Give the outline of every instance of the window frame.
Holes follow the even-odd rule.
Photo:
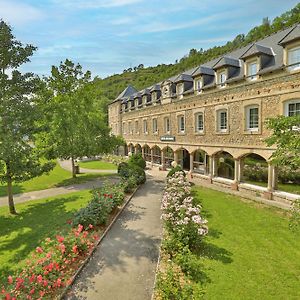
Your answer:
[[[157,134],[158,132],[158,119],[157,118],[153,118],[152,121],[152,132],[153,134]]]
[[[164,130],[165,134],[170,134],[171,130],[171,122],[170,117],[165,117],[164,120]],[[167,125],[168,123],[168,127]]]
[[[258,74],[257,76],[259,65],[257,59],[256,60],[252,60],[248,62],[247,63],[246,72],[246,76],[249,81],[254,81],[258,79]],[[256,66],[256,70],[254,74],[250,74],[249,71],[251,70],[250,66],[255,64]]]
[[[246,130],[249,132],[258,132],[260,129],[260,110],[259,105],[249,105],[245,107],[246,111]],[[257,109],[257,127],[251,127],[251,110],[254,110],[252,109]]]
[[[145,119],[143,121],[143,132],[144,134],[148,134],[148,121],[149,120]]]
[[[289,105],[292,104],[296,104],[300,103],[300,98],[298,99],[294,99],[288,100],[284,102],[284,115],[286,116],[290,116],[289,114]],[[299,115],[297,113],[296,114],[292,115],[291,116]],[[295,111],[297,112],[297,110]]]
[[[226,86],[227,74],[227,70],[222,70],[218,72],[217,73],[217,84],[219,88],[225,88]],[[221,81],[222,77],[222,75],[224,75],[224,79],[225,78],[223,82]]]
[[[217,132],[222,133],[227,133],[229,132],[228,115],[228,109],[226,108],[221,108],[217,110]],[[221,128],[221,115],[224,113],[226,113],[226,128]]]
[[[177,116],[178,124],[178,133],[184,134],[185,132],[185,115],[183,114],[181,114]],[[183,119],[183,123],[182,122]],[[183,128],[182,127],[183,124]]]
[[[294,63],[290,63],[290,52],[297,50],[300,54],[300,45],[296,45],[298,46],[291,47],[286,49],[287,53],[287,61],[286,61],[288,66],[288,70],[291,71],[296,71],[300,70],[300,59],[299,62]]]
[[[203,133],[204,131],[204,112],[198,112],[196,113],[195,114],[195,132],[198,133]],[[199,129],[199,117],[202,116],[202,129]]]

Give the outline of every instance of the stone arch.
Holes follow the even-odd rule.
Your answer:
[[[215,153],[214,154],[214,172],[217,177],[220,177],[233,180],[234,178],[234,169],[235,167],[234,158],[232,154],[226,151],[221,150]]]
[[[193,168],[192,170],[193,172],[201,174],[206,175],[209,173],[209,157],[207,153],[203,150],[199,148],[198,148],[191,153],[193,158]]]
[[[159,146],[155,145],[152,147],[153,155],[153,163],[161,165],[161,150]]]
[[[143,146],[144,150],[144,159],[149,162],[151,162],[151,149],[149,145],[146,144]]]
[[[263,186],[267,187],[268,179],[268,162],[266,158],[259,154],[253,152],[247,153],[240,157],[241,162],[240,165],[240,181],[256,185]]]
[[[135,152],[136,154],[141,153],[142,153],[142,146],[140,144],[136,144],[135,147]]]
[[[174,152],[172,148],[168,146],[167,146],[163,148],[164,154],[165,163],[165,167],[170,168],[172,163],[174,160]]]

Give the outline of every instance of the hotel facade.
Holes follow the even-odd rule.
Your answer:
[[[276,33],[183,73],[165,80],[141,91],[129,85],[109,106],[109,124],[114,134],[122,136],[126,142],[125,152],[140,152],[152,166],[159,166],[161,170],[168,168],[173,160],[182,165],[191,175],[212,183],[266,198],[289,202],[293,197],[277,190],[277,168],[271,164],[270,158],[275,149],[267,147],[265,140],[271,133],[266,126],[266,119],[281,115],[292,116],[300,113],[300,24]],[[243,182],[245,158],[253,155],[265,161],[268,169],[267,187],[261,187]],[[233,163],[226,169],[226,163],[230,158]]]

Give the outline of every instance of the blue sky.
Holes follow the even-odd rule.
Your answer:
[[[41,75],[48,75],[52,65],[56,65],[67,58],[79,63],[86,69],[91,70],[93,75],[103,77],[116,73],[120,73],[126,68],[142,63],[146,66],[151,66],[163,63],[171,63],[188,53],[191,48],[206,49],[212,46],[224,44],[240,33],[247,33],[252,27],[260,24],[263,17],[267,16],[271,19],[295,6],[299,1],[287,0],[283,1],[279,0],[184,0],[72,0],[0,0],[0,16],[12,26],[16,37],[23,42],[31,43],[38,47],[38,51],[33,56],[31,62],[22,67],[24,71],[31,71]]]

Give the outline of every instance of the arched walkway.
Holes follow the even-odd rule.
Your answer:
[[[135,154],[143,153],[142,152],[142,148],[140,144],[136,144],[138,145],[135,145]]]
[[[169,147],[165,147],[163,151],[164,151],[165,167],[168,168],[172,167],[171,166],[171,164],[174,160],[174,151]]]
[[[151,162],[151,148],[147,145],[145,145],[144,148],[144,158],[147,162]]]

